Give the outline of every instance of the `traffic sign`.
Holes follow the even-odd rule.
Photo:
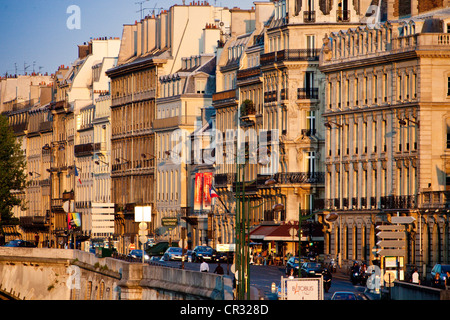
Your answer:
[[[378,252],[377,253],[382,256],[395,256],[393,257],[405,256],[405,249],[386,249],[385,248],[378,250]]]
[[[139,241],[143,244],[147,242],[148,240],[147,236],[143,235],[139,236]]]
[[[408,224],[413,223],[416,219],[414,217],[410,216],[393,216],[391,219],[391,223],[404,224]]]
[[[392,231],[394,230],[399,231],[403,231],[405,230],[405,226],[403,225],[380,225],[375,228],[381,231]]]
[[[377,233],[376,236],[383,239],[403,239],[405,238],[405,234],[404,232],[388,231],[381,231]]]
[[[405,246],[405,244],[404,240],[382,240],[377,242],[377,246],[378,246],[382,248],[400,248]]]

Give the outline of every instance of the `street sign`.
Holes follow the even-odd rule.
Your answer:
[[[403,231],[405,230],[405,226],[403,225],[380,225],[375,228],[381,231]]]
[[[283,300],[323,300],[323,281],[322,277],[318,278],[298,278],[292,279],[286,278],[282,278],[282,287],[281,291]]]
[[[388,231],[381,231],[376,234],[377,237],[384,239],[403,239],[405,238],[405,234],[404,232]]]
[[[413,223],[416,219],[414,217],[410,216],[393,216],[391,219],[391,223],[402,224],[408,224]]]
[[[385,248],[378,250],[378,252],[377,253],[382,256],[393,256],[398,257],[405,256],[405,249],[399,249],[401,248],[393,249],[386,249]]]
[[[392,287],[393,286],[392,284],[396,279],[396,273],[392,271],[387,271],[384,275],[384,280],[388,286]]]
[[[404,240],[381,240],[376,243],[376,245],[382,248],[400,248],[405,246],[405,244]]]
[[[147,242],[148,240],[147,236],[143,235],[142,234],[139,238],[139,241],[143,244]]]
[[[176,227],[178,224],[178,218],[171,218],[165,217],[167,218],[161,218],[161,220],[162,226],[167,227]]]

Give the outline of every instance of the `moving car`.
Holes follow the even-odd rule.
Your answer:
[[[142,256],[143,252],[142,250],[134,249],[136,250],[131,250],[128,256],[133,258],[142,260]],[[144,257],[144,261],[148,261],[150,257],[145,252]]]
[[[320,276],[323,270],[322,264],[321,263],[313,262],[304,262],[300,270],[302,277],[313,277]]]
[[[333,295],[331,299],[332,300],[368,300],[362,294],[358,293],[343,291],[336,291]]]
[[[15,240],[13,240],[5,244],[4,247],[29,247],[34,248],[36,247],[35,243],[23,240],[17,239]]]
[[[193,251],[192,256],[193,263],[194,262],[198,262],[202,259],[206,260],[211,261],[213,260],[215,256],[215,252],[214,249],[209,246],[196,246]]]
[[[167,261],[177,260],[181,260],[182,258],[182,248],[178,247],[169,247],[164,254],[162,260]]]

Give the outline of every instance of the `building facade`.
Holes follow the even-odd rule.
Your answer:
[[[449,258],[448,245],[449,241],[447,180],[448,172],[447,162],[448,68],[448,36],[444,31],[449,19],[448,8],[421,14],[405,19],[393,20],[374,26],[365,26],[334,33],[324,42],[320,69],[326,76],[326,102],[323,116],[327,125],[325,162],[326,168],[326,212],[336,212],[340,218],[331,223],[322,217],[325,228],[325,252],[339,258],[343,264],[353,260],[372,261],[375,257],[372,251],[378,241],[376,226],[390,223],[392,216],[410,216],[415,219],[413,223],[406,226],[405,249],[405,264],[419,266],[424,271],[438,262],[447,263]]]

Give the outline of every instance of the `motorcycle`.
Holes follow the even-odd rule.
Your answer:
[[[353,285],[354,285],[358,284],[361,280],[361,276],[358,270],[352,270],[351,274],[350,279]]]
[[[332,273],[336,273],[337,269],[337,263],[335,259],[333,259],[335,258],[331,259],[330,264],[330,268]]]
[[[361,272],[360,279],[360,283],[362,286],[366,286],[367,281],[369,277],[369,276],[368,272],[363,272],[362,274]]]
[[[329,290],[331,286],[332,275],[331,274],[327,269],[323,269],[325,270],[322,273],[323,277],[323,281],[324,291],[327,293]]]

